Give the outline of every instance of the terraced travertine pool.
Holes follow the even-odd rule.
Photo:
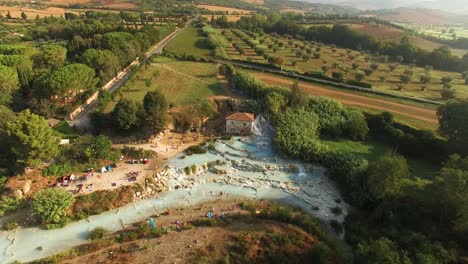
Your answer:
[[[273,200],[300,207],[322,220],[327,221],[334,219],[342,223],[349,207],[344,203],[333,181],[326,176],[326,171],[321,167],[287,158],[272,149],[272,131],[265,119],[258,117],[255,123],[255,135],[243,138],[236,137],[226,141],[216,141],[207,153],[188,156],[181,154],[167,161],[167,169],[159,176],[164,177],[170,189],[151,198],[143,199],[121,208],[93,216],[88,219],[72,223],[62,228],[53,230],[45,230],[38,228],[20,228],[13,232],[0,231],[0,263],[10,263],[16,261],[29,261],[46,257],[87,242],[89,232],[96,227],[102,226],[111,231],[117,231],[129,224],[141,221],[154,214],[172,208],[190,206],[217,199],[230,199],[236,197]],[[196,173],[187,176],[184,168],[196,166]],[[340,207],[342,211],[338,216],[330,212],[332,207]]]

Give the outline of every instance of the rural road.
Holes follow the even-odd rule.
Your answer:
[[[324,88],[307,82],[299,82],[300,87],[304,89],[306,93],[317,96],[322,96],[331,98],[336,100],[347,106],[352,106],[368,108],[395,113],[396,114],[413,118],[435,124],[438,124],[438,119],[436,114],[436,110],[410,105],[400,103],[383,99],[381,99],[335,89]],[[255,77],[264,82],[269,84],[273,84],[285,86],[291,86],[295,80],[291,79],[287,79],[273,74],[256,72]]]
[[[331,89],[312,84],[308,82],[300,82],[301,87],[305,89],[307,93],[312,95],[328,97],[339,101],[345,105],[352,106],[375,109],[381,111],[385,111],[435,124],[438,124],[438,119],[436,114],[436,110],[428,108],[412,105],[400,103],[393,101],[377,98],[337,89]],[[261,71],[254,74],[258,79],[270,84],[278,84],[288,86],[292,85],[294,77],[300,77],[297,75],[290,75],[286,72],[265,67],[245,63],[228,61],[216,60],[220,63],[230,63],[234,65]],[[333,82],[304,76],[300,76],[302,80],[308,80],[325,84],[333,84]],[[354,90],[361,90],[365,92],[369,91],[366,89],[343,84],[343,86],[348,86]],[[290,78],[288,79],[277,75],[282,75]]]
[[[80,114],[76,116],[73,120],[69,121],[70,126],[75,127],[78,131],[82,132],[89,131],[91,128],[90,112],[98,106],[98,100],[94,100],[94,101],[86,106]],[[199,16],[197,16],[187,22],[183,28],[178,29],[167,36],[162,40],[149,49],[145,54],[145,58],[149,58],[151,56],[155,54],[161,53],[165,46],[171,41],[191,23],[191,22]],[[130,76],[131,70],[129,69],[122,72],[114,78],[108,90],[111,94],[112,93],[123,85]],[[139,59],[137,58],[129,65],[139,65]]]

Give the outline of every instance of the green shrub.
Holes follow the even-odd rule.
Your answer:
[[[43,170],[43,176],[64,176],[70,174],[70,173],[78,171],[78,169],[76,166],[68,164],[54,164],[49,166]]]
[[[17,229],[19,227],[18,223],[14,222],[11,222],[4,224],[3,228],[6,230],[10,231],[13,230]]]
[[[0,216],[2,216],[8,213],[16,210],[23,206],[25,204],[25,200],[24,199],[20,199],[16,197],[11,197],[4,195],[0,200]]]
[[[192,225],[197,226],[204,226],[213,227],[219,225],[219,222],[214,218],[210,218],[206,219],[198,219],[191,222]]]
[[[321,242],[317,242],[314,246],[309,252],[308,254],[309,258],[311,261],[310,263],[323,264],[325,264],[334,263],[330,261],[331,250],[330,249],[325,243]]]
[[[64,225],[66,217],[68,208],[74,203],[74,198],[71,193],[66,191],[62,189],[45,189],[35,194],[32,200],[31,205],[33,210],[33,214],[41,223],[48,224],[53,224]]]
[[[188,147],[185,151],[187,155],[198,154],[204,154],[208,151],[206,149],[199,145],[196,145]]]
[[[101,239],[105,237],[108,233],[108,230],[102,227],[95,227],[89,234],[89,239],[94,240]]]

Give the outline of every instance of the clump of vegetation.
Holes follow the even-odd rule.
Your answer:
[[[205,148],[199,145],[189,146],[185,151],[185,153],[190,156],[190,155],[195,154],[204,154],[208,151]]]
[[[108,233],[108,230],[102,227],[95,227],[89,234],[89,239],[92,240],[96,240],[104,238]]]
[[[134,187],[130,186],[124,186],[116,190],[110,191],[97,191],[90,194],[78,196],[73,204],[71,208],[71,217],[76,220],[84,219],[92,215],[94,215],[117,208],[126,204],[133,201]]]
[[[192,164],[194,165],[191,165],[191,169],[192,173],[195,173],[193,174],[197,173],[197,171],[198,169],[196,164]]]
[[[10,196],[5,194],[1,197],[0,202],[0,216],[2,216],[9,213],[14,211],[24,206],[26,201],[15,196]]]
[[[66,192],[65,190],[61,189],[45,189],[35,194],[31,202],[31,206],[33,211],[33,214],[40,223],[46,225],[47,228],[53,228],[60,227],[66,224],[69,220],[67,212],[69,208],[73,205],[75,199],[70,192]]]
[[[5,224],[4,224],[3,228],[8,231],[11,231],[17,229],[19,226],[20,225],[16,222],[9,222]]]

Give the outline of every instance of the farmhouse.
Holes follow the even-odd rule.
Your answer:
[[[253,131],[254,118],[254,114],[252,113],[238,112],[228,116],[225,118],[226,124],[226,133],[231,134],[241,134],[239,135],[251,134]]]

